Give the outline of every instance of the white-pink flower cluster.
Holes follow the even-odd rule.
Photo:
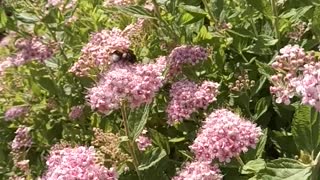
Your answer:
[[[212,161],[213,159],[217,159],[221,162],[230,162],[232,157],[239,156],[241,152],[247,152],[249,147],[254,148],[258,142],[259,138],[262,134],[261,129],[251,122],[244,119],[226,109],[220,109],[216,110],[207,117],[198,134],[192,145],[189,147],[194,154],[197,160],[202,161]]]
[[[27,114],[29,110],[29,108],[25,106],[14,106],[12,107],[5,112],[5,119],[6,121],[13,120],[13,119],[21,117]]]
[[[118,179],[118,175],[116,171],[112,168],[109,169],[97,163],[96,153],[94,147],[87,147],[82,146],[74,148],[66,148],[59,150],[52,150],[50,153],[46,162],[47,170],[42,178],[44,180],[56,180],[58,179],[65,180],[114,180]]]
[[[109,6],[126,6],[132,4],[134,4],[134,0],[105,0],[104,5],[104,6],[108,7]]]
[[[171,77],[176,76],[176,74],[181,72],[183,65],[194,65],[208,58],[208,53],[206,49],[202,47],[199,46],[183,45],[173,49],[168,57],[169,63],[169,69],[168,76]]]
[[[47,59],[48,59],[53,55],[53,51],[52,47],[49,46],[44,44],[39,37],[34,37],[30,39],[21,39],[16,42],[16,46],[18,50],[18,51],[15,56],[8,57],[6,60],[6,65],[9,66],[14,66],[12,65],[19,66],[25,64],[33,60],[37,60],[41,62],[43,62]],[[10,60],[11,64],[7,62],[9,62]]]
[[[12,141],[11,148],[13,152],[19,151],[24,148],[28,148],[31,147],[32,143],[32,139],[30,133],[29,133],[31,129],[30,127],[23,126],[19,126],[15,133],[16,134],[14,140]]]
[[[100,71],[107,67],[105,65],[110,65],[112,61],[111,60],[111,54],[116,50],[127,50],[131,43],[128,37],[123,35],[123,33],[120,29],[114,28],[111,30],[102,30],[101,32],[93,34],[90,39],[89,43],[84,46],[81,51],[81,55],[77,62],[73,65],[69,71],[79,76],[84,76],[88,75],[89,71],[94,68],[98,68]]]
[[[209,104],[215,101],[217,96],[219,92],[218,93],[219,84],[214,82],[205,81],[200,85],[190,81],[186,80],[182,80],[177,82],[172,85],[170,92],[170,96],[171,100],[166,110],[168,117],[168,124],[172,125],[176,123],[180,122],[185,119],[189,119],[192,113],[196,111],[201,108],[206,109]]]
[[[143,130],[143,132],[141,134],[135,141],[137,144],[138,149],[141,151],[145,151],[148,147],[152,146],[152,142],[150,138],[146,135],[147,131],[145,130]]]
[[[320,111],[320,62],[316,62],[318,63],[313,63],[304,65],[304,69],[302,73],[298,77],[292,78],[291,82],[290,80],[291,85],[295,88],[296,93],[302,98],[301,101],[302,104],[309,105],[313,107],[318,111]]]
[[[67,10],[72,8],[76,5],[77,1],[78,0],[48,0],[47,6],[45,7],[55,7],[59,9],[60,11]]]
[[[173,177],[172,180],[222,180],[222,177],[221,172],[219,169],[216,165],[211,165],[211,162],[209,161],[197,161],[190,163],[186,163],[183,169],[179,171],[177,176]]]
[[[119,109],[122,102],[126,102],[132,108],[136,108],[146,103],[150,103],[158,90],[162,87],[164,78],[162,74],[165,69],[166,65],[166,57],[159,57],[155,63],[145,64],[128,64],[120,62],[113,64],[107,72],[103,76],[98,85],[88,90],[88,94],[86,97],[92,109],[96,109],[100,112],[104,113],[108,113],[113,110]]]
[[[303,51],[305,50],[297,45],[294,46],[288,45],[280,50],[280,55],[276,57],[276,61],[271,66],[276,70],[276,74],[271,77],[272,84],[274,85],[270,87],[270,91],[276,98],[276,103],[283,103],[287,105],[291,103],[290,99],[296,96],[302,97],[302,103],[313,106],[320,110],[320,105],[319,101],[318,92],[319,87],[317,87],[319,81],[318,76],[319,66],[313,53],[308,54]]]

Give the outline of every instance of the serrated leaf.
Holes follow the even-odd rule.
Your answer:
[[[271,3],[270,5],[269,1],[263,0],[246,0],[248,4],[249,4],[259,11],[260,12],[267,16],[267,17],[271,17],[272,16],[272,12]]]
[[[122,13],[134,16],[139,18],[156,19],[151,13],[147,11],[143,8],[139,6],[129,6],[127,7],[118,7],[114,10],[118,11],[122,12]]]
[[[184,10],[188,12],[195,13],[201,15],[205,15],[203,16],[207,15],[206,11],[205,11],[201,8],[197,6],[185,5],[180,5],[179,7]]]
[[[265,76],[269,79],[274,73],[274,69],[273,71],[272,67],[265,63],[261,62],[257,60],[256,59],[256,64],[258,67],[258,69],[259,73]]]
[[[141,113],[136,113],[139,111],[132,112],[136,115],[135,116],[131,114],[129,117],[130,125],[131,126],[130,129],[131,129],[130,132],[131,135],[129,136],[134,140],[138,137],[143,130],[148,119],[150,110],[150,106],[148,105],[146,105]]]
[[[148,169],[152,167],[157,165],[166,155],[166,153],[163,149],[157,148],[154,149],[146,155],[146,156],[141,164],[138,168],[140,171],[143,171]]]
[[[311,172],[312,168],[311,166],[308,166],[296,160],[292,159],[285,158],[281,158],[281,159],[274,160],[268,163],[267,164],[266,169],[260,172],[259,171],[258,178],[256,179],[271,180],[309,180],[311,176]]]
[[[320,38],[320,17],[319,19],[320,15],[320,6],[317,6],[314,11],[313,17],[312,20],[312,27],[311,29],[315,35],[319,38]]]
[[[306,151],[310,154],[311,154],[314,150],[316,155],[319,151],[320,141],[320,117],[318,112],[313,108],[309,106],[302,105],[297,108],[295,113],[294,116],[292,126],[292,132],[294,140],[299,150],[300,149]]]
[[[242,168],[241,173],[244,174],[253,174],[257,173],[261,170],[265,168],[266,164],[267,163],[263,160],[265,159],[255,159],[257,160],[252,160],[246,163]]]
[[[255,108],[255,112],[254,116],[255,120],[259,119],[268,109],[271,103],[271,98],[269,97],[264,97],[260,98],[256,104]]]
[[[0,8],[0,28],[1,28],[5,27],[8,19],[6,15],[5,10],[2,8]]]

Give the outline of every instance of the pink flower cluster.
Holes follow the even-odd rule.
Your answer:
[[[302,72],[304,71],[305,67],[308,67],[308,64],[312,64],[316,61],[313,52],[309,55],[305,53],[303,48],[301,48],[297,45],[294,46],[288,45],[281,49],[280,50],[280,55],[277,56],[275,61],[271,66],[276,70],[276,74],[271,77],[272,84],[274,85],[270,87],[270,91],[276,98],[277,103],[291,104],[290,99],[296,95],[296,87],[299,83],[296,78],[301,79],[303,78],[297,76],[302,76]]]
[[[171,101],[170,101],[166,111],[169,117],[168,124],[172,125],[175,123],[180,122],[184,119],[189,119],[191,114],[201,108],[206,109],[208,105],[216,100],[218,93],[219,84],[214,82],[204,81],[200,86],[195,83],[187,80],[183,80],[177,82],[173,84],[170,91],[170,95]]]
[[[147,131],[145,129],[141,134],[135,141],[137,144],[139,150],[141,151],[145,151],[148,147],[152,146],[152,142],[150,138],[147,136],[146,135]]]
[[[247,121],[237,115],[226,109],[220,109],[216,110],[207,117],[201,129],[193,143],[189,148],[194,153],[197,160],[204,161],[211,161],[216,158],[221,162],[230,162],[231,158],[240,155],[241,152],[247,152],[249,147],[254,148],[259,139],[262,134],[261,129],[254,124],[249,121]]]
[[[71,120],[75,120],[81,117],[83,113],[83,106],[74,106],[70,109],[72,110],[69,112],[69,117]]]
[[[134,0],[105,0],[104,5],[105,6],[126,6],[132,4],[134,4]]]
[[[131,108],[135,108],[145,103],[150,103],[158,90],[162,87],[164,78],[162,74],[166,66],[166,61],[165,57],[159,57],[155,63],[145,64],[126,64],[121,62],[113,64],[110,68],[108,72],[106,72],[98,84],[98,85],[88,90],[88,94],[86,97],[92,109],[96,109],[103,113],[107,113],[113,110],[119,109],[122,102],[126,101]]]
[[[77,2],[77,0],[48,0],[48,3],[46,7],[56,7],[61,11],[65,10],[70,9],[75,6],[75,5]]]
[[[183,169],[178,172],[178,175],[172,178],[172,180],[222,180],[222,175],[220,174],[221,172],[216,165],[211,165],[210,161],[194,161],[196,162],[188,163],[186,164]]]
[[[16,130],[15,134],[16,134],[14,139],[11,145],[12,152],[13,151],[18,151],[22,149],[22,148],[26,148],[31,147],[32,143],[31,135],[29,133],[31,129],[31,128],[25,126],[21,126]]]
[[[320,111],[320,62],[315,63],[305,64],[303,72],[299,76],[294,78],[290,81],[291,85],[295,88],[296,93],[302,98],[301,101],[302,104],[309,105],[316,108],[317,111]]]
[[[5,60],[0,63],[0,76],[4,75],[5,74],[5,70],[8,68],[13,66],[13,64],[9,58],[6,58]]]
[[[46,162],[47,168],[46,172],[42,178],[44,180],[57,180],[55,179],[72,180],[114,180],[118,179],[118,175],[116,171],[112,168],[108,169],[105,167],[96,163],[96,153],[94,148],[92,147],[87,148],[87,147],[80,146],[75,148],[66,148],[59,150],[52,150],[50,153],[48,158]]]
[[[81,55],[77,62],[73,65],[69,71],[79,76],[86,76],[92,68],[101,68],[98,70],[101,70],[111,63],[111,58],[110,54],[117,50],[124,50],[128,49],[131,43],[128,37],[124,36],[121,30],[116,28],[111,29],[113,30],[104,30],[98,33],[92,35],[89,43],[84,46],[81,51]]]
[[[25,106],[16,106],[12,107],[5,112],[5,119],[6,121],[13,120],[13,119],[21,117],[27,114],[29,110],[29,108]]]
[[[127,37],[131,37],[135,35],[138,35],[140,31],[141,33],[145,22],[145,20],[143,19],[138,19],[136,23],[129,24],[123,31],[123,34],[127,36]]]
[[[33,60],[37,60],[41,62],[43,62],[51,57],[53,53],[53,50],[49,46],[44,44],[39,37],[34,37],[30,39],[23,39],[19,40],[16,42],[16,46],[19,50],[15,56],[9,57],[8,57],[6,61],[10,61],[12,63],[11,65],[19,66],[27,63]]]
[[[168,76],[171,77],[175,76],[176,74],[181,72],[182,68],[182,66],[187,64],[192,65],[194,65],[198,63],[203,60],[206,60],[208,57],[208,53],[206,49],[199,46],[198,46],[185,45],[174,48],[168,57],[169,61],[169,68]]]

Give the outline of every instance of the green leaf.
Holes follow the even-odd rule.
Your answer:
[[[179,7],[184,10],[188,12],[194,13],[200,15],[206,16],[207,15],[206,11],[205,11],[201,8],[196,6],[186,5],[180,5]]]
[[[284,131],[283,132],[277,131],[272,131],[271,136],[271,140],[274,145],[275,145],[276,149],[278,152],[283,154],[287,156],[293,156],[298,154],[299,152],[297,148],[295,143],[294,142],[293,137],[291,133],[288,133]]]
[[[151,152],[148,152],[141,163],[141,165],[137,168],[141,171],[143,171],[155,166],[165,157],[166,157],[166,152],[162,149],[158,148],[154,148]]]
[[[115,10],[115,12],[118,12],[119,11],[125,14],[131,15],[136,17],[141,18],[156,19],[151,13],[147,11],[143,8],[139,6],[129,6],[127,7],[117,7]]]
[[[138,111],[131,112],[129,116],[130,132],[131,133],[130,138],[132,138],[134,140],[138,137],[143,130],[148,119],[150,108],[150,106],[148,105],[146,105],[143,111],[144,112]]]
[[[8,20],[7,15],[6,17],[5,9],[4,8],[0,8],[0,28],[4,28],[5,27]]]
[[[258,67],[258,69],[259,73],[265,76],[269,79],[270,79],[270,78],[274,73],[274,69],[273,71],[272,67],[265,63],[261,62],[257,60],[256,59],[256,64]]]
[[[259,172],[260,170],[265,169],[266,163],[264,160],[265,159],[255,159],[257,160],[252,160],[246,163],[243,167],[241,171],[242,174],[255,174]]]
[[[259,172],[258,177],[257,179],[270,180],[309,180],[311,176],[311,172],[312,168],[311,166],[308,166],[296,160],[292,159],[285,158],[281,158],[281,159],[274,160],[268,163],[267,164],[266,169],[263,170]]]
[[[320,139],[320,118],[318,112],[313,108],[309,106],[302,105],[297,108],[295,113],[294,116],[292,126],[292,132],[294,140],[299,150],[300,149],[306,151],[310,154],[311,154],[314,150],[316,155],[319,151]]]
[[[149,132],[151,135],[152,140],[153,144],[154,144],[160,147],[165,150],[166,150],[167,154],[170,154],[170,147],[169,145],[168,138],[159,132],[153,129],[149,129]]]
[[[314,14],[312,20],[312,27],[311,29],[313,32],[317,37],[318,38],[320,38],[320,17],[319,19],[320,15],[320,6],[317,6],[314,11]]]
[[[254,119],[256,120],[260,118],[268,109],[269,105],[270,107],[271,102],[271,98],[268,96],[269,97],[264,97],[260,98],[256,104],[255,109]]]
[[[305,15],[312,7],[313,9],[313,6],[306,6],[304,7],[303,7],[295,9],[290,9],[290,11],[286,13],[282,14],[278,17],[283,18],[287,19],[290,18],[291,23],[292,22],[296,22],[299,21],[301,17]]]
[[[248,4],[249,4],[259,11],[260,12],[269,17],[273,16],[272,15],[272,10],[270,2],[266,0],[246,0]]]

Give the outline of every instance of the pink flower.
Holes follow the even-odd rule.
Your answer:
[[[177,176],[173,177],[172,180],[222,180],[222,177],[224,177],[220,174],[221,172],[216,165],[211,165],[209,160],[208,162],[205,161],[196,161],[191,163],[186,163],[183,169],[179,171]]]
[[[254,124],[249,121],[243,119],[237,115],[226,109],[220,109],[215,111],[207,117],[201,129],[193,143],[189,148],[195,155],[196,159],[203,161],[211,161],[217,158],[221,162],[230,162],[231,158],[240,155],[241,152],[247,152],[249,147],[255,148],[256,144],[259,140],[260,135],[262,134],[261,129]]]
[[[105,6],[124,6],[132,4],[134,4],[134,0],[105,0],[104,5]]]
[[[103,77],[95,87],[89,89],[88,94],[86,97],[92,109],[96,109],[100,112],[104,113],[108,113],[113,110],[119,109],[121,105],[121,102],[126,101],[131,108],[136,108],[146,103],[150,103],[158,90],[162,87],[164,78],[162,74],[166,66],[165,61],[165,57],[158,58],[156,63],[144,64],[127,64],[119,62],[114,64],[110,67],[109,71],[104,74]]]
[[[83,106],[73,106],[71,109],[70,113],[69,111],[69,117],[71,120],[75,120],[80,118],[82,116],[83,112]]]
[[[179,73],[181,72],[182,68],[182,66],[187,64],[191,65],[195,65],[201,61],[205,60],[209,57],[208,56],[207,50],[199,46],[198,46],[182,45],[184,46],[180,46],[173,49],[168,58],[169,62],[169,69],[168,76],[171,77],[176,76],[178,72]]]
[[[19,151],[23,148],[26,148],[31,147],[32,143],[31,134],[30,136],[29,132],[31,129],[31,128],[24,126],[19,126],[15,133],[16,134],[14,140],[12,142],[11,147],[12,151]]]
[[[145,129],[141,134],[135,141],[137,144],[139,150],[141,151],[145,151],[148,147],[152,146],[152,142],[150,138],[146,136],[147,131]]]
[[[25,106],[15,106],[13,107],[12,107],[5,112],[5,120],[7,121],[15,119],[23,116],[27,114],[29,110],[29,108]]]
[[[7,61],[11,61],[12,65],[19,66],[27,63],[33,60],[37,60],[41,62],[42,63],[53,55],[53,51],[51,46],[50,48],[49,46],[44,44],[39,37],[33,37],[29,39],[21,39],[16,42],[16,46],[19,50],[16,54],[15,56],[9,57],[8,56]]]
[[[296,90],[293,84],[297,76],[301,75],[300,71],[303,71],[304,65],[309,63],[314,62],[315,59],[313,55],[308,55],[305,53],[303,48],[301,48],[297,45],[292,46],[288,45],[281,49],[280,50],[280,55],[276,57],[276,61],[271,65],[276,71],[277,74],[271,77],[271,80],[274,86],[270,86],[270,91],[276,98],[276,103],[284,103],[288,105],[292,102],[289,100],[296,95]]]
[[[94,148],[92,147],[87,148],[87,147],[80,146],[75,148],[66,148],[59,150],[52,150],[50,153],[48,158],[46,162],[47,168],[46,172],[42,178],[44,180],[54,180],[58,179],[73,180],[86,180],[90,179],[97,180],[103,179],[106,180],[114,180],[118,179],[118,174],[113,168],[109,169],[103,166],[96,163],[96,153]]]
[[[170,93],[171,101],[170,101],[166,111],[168,115],[168,124],[172,125],[175,123],[181,122],[184,119],[189,119],[191,114],[201,108],[206,109],[209,104],[216,101],[216,97],[218,93],[219,84],[214,82],[205,81],[200,85],[198,85],[193,82],[187,80],[183,80],[173,84]]]
[[[91,69],[96,68],[101,71],[105,69],[112,62],[111,58],[111,54],[116,50],[124,50],[128,49],[131,43],[128,37],[124,36],[121,30],[116,28],[111,29],[113,30],[104,30],[98,33],[92,35],[89,43],[84,46],[81,51],[81,55],[78,61],[70,68],[69,72],[74,73],[79,76],[84,76],[88,75]]]

